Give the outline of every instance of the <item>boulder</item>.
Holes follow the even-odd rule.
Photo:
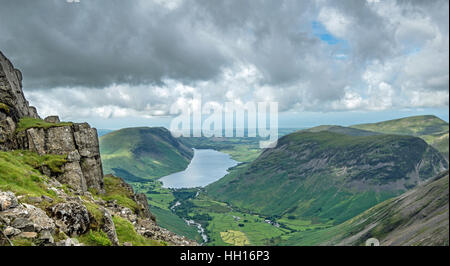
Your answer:
[[[3,231],[4,235],[6,235],[8,237],[12,237],[20,234],[21,232],[21,230],[10,226],[7,226]]]
[[[112,217],[108,210],[104,208],[101,209],[101,210],[103,214],[102,228],[101,228],[103,232],[105,232],[111,242],[113,246],[117,246],[119,245],[119,241],[117,235],[114,223],[112,219]]]
[[[54,219],[57,227],[68,236],[78,236],[82,234],[87,232],[90,226],[90,222],[89,215],[88,211],[85,206],[77,202],[66,202],[57,204],[49,208],[51,215]]]
[[[6,221],[7,225],[20,230],[23,232],[36,232],[38,233],[44,230],[51,232],[53,232],[55,228],[55,223],[47,215],[43,210],[32,205],[26,204],[20,204],[14,208],[10,208],[4,211],[0,212],[0,217],[2,217],[2,220]]]
[[[58,116],[54,115],[55,116],[47,116],[44,120],[45,122],[52,123],[60,123],[60,120]]]
[[[13,192],[7,191],[9,192],[4,192],[0,191],[0,211],[3,211],[8,210],[8,209],[17,207],[19,205],[16,197]]]

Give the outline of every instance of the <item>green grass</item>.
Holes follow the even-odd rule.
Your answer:
[[[11,242],[12,242],[14,246],[34,246],[34,244],[32,240],[31,239],[16,237],[11,240]]]
[[[111,246],[112,244],[108,237],[104,232],[100,230],[94,231],[90,230],[89,232],[79,237],[78,238],[79,242],[84,244],[87,246]]]
[[[113,221],[115,225],[116,230],[120,245],[126,242],[129,242],[133,244],[133,246],[160,246],[165,245],[165,243],[147,238],[141,235],[136,232],[133,225],[127,220],[117,216],[113,216]]]
[[[151,212],[155,215],[157,223],[159,226],[164,228],[179,235],[185,236],[190,239],[201,242],[201,238],[197,231],[195,227],[187,225],[184,220],[169,210],[166,210],[151,206],[150,207]]]
[[[65,156],[57,155],[48,155],[40,156],[33,152],[27,151],[15,150],[17,151],[0,152],[0,190],[7,191],[9,190],[19,195],[36,196],[45,195],[54,198],[55,196],[53,191],[48,191],[44,183],[48,178],[40,173],[37,169],[41,166],[48,166],[56,172],[59,172],[61,166],[65,161]]]
[[[139,209],[138,205],[132,198],[132,194],[125,188],[121,185],[123,181],[120,178],[111,176],[105,176],[104,179],[105,194],[98,194],[104,201],[116,200],[119,205],[130,208],[133,212]]]
[[[443,197],[448,197],[448,171],[446,176],[428,184],[414,191],[400,197],[387,200],[346,221],[339,225],[323,229],[316,230],[300,231],[285,236],[281,245],[300,245],[304,246],[321,245],[334,245],[338,244],[343,240],[347,240],[346,245],[364,245],[364,241],[371,237],[375,237],[381,241],[388,235],[402,227],[404,231],[411,223],[418,221],[416,216],[420,216],[419,211],[423,208],[427,208],[427,217],[419,217],[425,221],[432,221],[433,217],[441,214],[448,213],[448,208],[443,208],[447,202]],[[417,223],[409,228],[411,231],[417,231],[416,235],[420,236],[421,234],[425,237],[416,239],[429,241],[427,236],[434,228],[428,228],[424,222],[423,224]],[[354,237],[361,231],[367,232],[349,242],[349,238]],[[439,227],[445,228],[446,232],[442,232],[448,235],[448,226],[434,225],[435,228]],[[408,202],[408,210],[405,210],[404,202]],[[441,213],[436,211],[441,209],[445,210]],[[401,239],[401,234],[396,236]],[[404,242],[409,239],[403,239]],[[434,243],[440,245],[443,243]]]
[[[47,129],[53,127],[73,126],[73,122],[50,123],[43,121],[45,120],[27,117],[25,117],[20,119],[19,123],[17,125],[16,132],[21,132],[26,130],[30,128],[42,128]]]

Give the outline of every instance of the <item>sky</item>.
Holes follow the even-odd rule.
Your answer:
[[[313,0],[307,1],[285,0],[225,0],[137,0],[133,1],[113,0],[82,0],[78,3],[70,3],[65,0],[16,1],[0,0],[0,49],[23,74],[24,92],[31,105],[36,106],[41,117],[56,114],[64,121],[89,121],[94,127],[115,129],[132,126],[167,126],[171,118],[170,108],[174,105],[182,107],[188,104],[193,94],[201,94],[203,102],[211,101],[221,104],[228,102],[242,104],[247,102],[278,101],[280,127],[304,127],[322,124],[338,124],[345,125],[386,120],[413,115],[432,114],[449,121],[449,4],[447,0],[424,1],[402,0],[353,0],[339,1]]]

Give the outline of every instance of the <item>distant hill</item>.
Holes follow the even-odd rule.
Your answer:
[[[98,137],[100,137],[109,133],[113,131],[114,130],[106,129],[97,129]]]
[[[319,132],[299,131],[283,137],[279,140],[276,148],[265,150],[254,162],[234,168],[229,175],[206,187],[209,195],[243,209],[269,216],[292,216],[303,219],[309,219],[324,222],[340,223],[391,197],[398,195],[448,167],[447,163],[442,155],[420,138],[410,136],[392,135],[352,136],[325,131]]]
[[[370,131],[355,128],[339,126],[337,125],[323,125],[303,130],[305,132],[320,132],[325,131],[347,135],[354,136],[365,136],[380,135],[381,133]]]
[[[415,116],[392,120],[375,123],[354,125],[350,127],[354,128],[388,134],[396,134],[418,136],[440,134],[449,131],[449,124],[443,120],[435,116],[431,115],[427,115],[423,116]]]
[[[127,128],[112,132],[105,135],[100,138],[100,149],[103,163],[103,167],[105,174],[110,173],[123,178],[128,181],[140,181],[147,179],[155,179],[185,169],[193,156],[193,150],[189,148],[172,136],[167,129],[158,127],[154,128],[143,127],[141,128]]]
[[[415,116],[392,120],[375,123],[354,125],[350,127],[354,128],[387,134],[395,134],[416,136],[420,137],[433,146],[446,156],[448,161],[449,147],[448,137],[449,131],[449,123],[433,115],[426,115],[424,116]]]
[[[290,245],[365,245],[366,240],[370,238],[377,238],[382,246],[387,245],[418,246],[427,245],[449,245],[449,173],[446,171],[424,184],[395,198],[383,202],[338,226],[314,232],[308,232],[294,233],[285,244]]]

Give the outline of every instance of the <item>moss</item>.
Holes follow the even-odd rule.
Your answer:
[[[7,114],[11,113],[10,112],[9,106],[3,103],[0,103],[0,111],[2,111],[6,113]]]
[[[78,238],[79,241],[84,244],[88,246],[111,246],[112,244],[108,237],[107,236],[104,232],[100,230],[96,230],[96,231],[91,230],[87,233],[79,237]]]
[[[69,237],[62,231],[58,231],[58,232],[54,234],[54,241],[55,243],[60,241],[63,240],[65,240]]]
[[[120,245],[126,242],[131,242],[135,246],[156,246],[167,245],[167,243],[162,243],[158,241],[145,237],[141,235],[136,232],[133,225],[127,220],[121,217],[113,216],[113,221],[115,225],[116,230]]]
[[[11,243],[12,242],[14,246],[34,246],[33,241],[30,239],[17,237],[12,239],[11,238]]]
[[[73,122],[50,123],[43,121],[45,120],[27,117],[23,117],[25,118],[20,119],[16,129],[16,132],[21,132],[26,130],[30,128],[42,128],[47,129],[53,127],[73,126]]]

